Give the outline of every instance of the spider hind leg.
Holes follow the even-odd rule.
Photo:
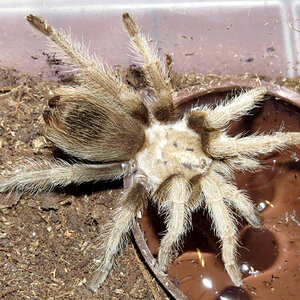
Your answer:
[[[191,219],[190,215],[191,211],[188,206],[188,200],[191,195],[191,190],[190,183],[181,176],[179,175],[172,175],[161,184],[156,193],[154,193],[154,201],[157,202],[160,212],[165,213],[166,217],[166,233],[160,243],[158,258],[158,263],[160,268],[165,271],[172,259],[172,255],[174,251],[179,245],[182,237],[186,232],[190,226]]]
[[[101,254],[101,261],[99,267],[98,267],[91,283],[90,288],[95,293],[105,280],[110,272],[115,262],[115,258],[126,242],[130,230],[134,225],[136,216],[140,210],[146,207],[146,202],[148,197],[148,193],[143,184],[136,182],[121,200],[120,207],[115,212],[113,223],[105,236],[102,237],[103,244],[100,248]]]
[[[215,230],[217,235],[220,239],[222,244],[222,257],[224,264],[226,270],[234,284],[238,286],[242,286],[242,276],[238,266],[236,255],[238,242],[237,239],[237,234],[236,221],[231,211],[226,205],[224,201],[224,194],[222,188],[216,185],[216,174],[212,171],[202,178],[201,183],[202,190],[204,195],[206,204],[210,215],[214,224]]]

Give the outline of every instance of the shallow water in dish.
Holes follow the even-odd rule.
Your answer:
[[[203,299],[233,300],[238,299],[296,299],[300,292],[300,275],[299,271],[300,257],[299,253],[300,245],[300,153],[299,149],[291,149],[279,154],[273,154],[261,157],[264,167],[254,174],[236,172],[236,178],[239,188],[246,190],[258,208],[264,224],[260,229],[250,228],[243,219],[239,219],[240,239],[242,245],[239,249],[241,269],[244,277],[245,286],[241,288],[233,286],[228,275],[224,269],[219,250],[220,245],[211,228],[211,223],[205,211],[200,211],[193,215],[193,230],[189,232],[184,241],[183,250],[168,270],[168,277],[190,300]],[[260,108],[253,110],[251,115],[247,116],[236,122],[232,122],[229,131],[232,135],[245,131],[249,134],[259,132],[269,133],[273,131],[300,131],[300,108],[286,102],[276,101],[274,98],[266,101]],[[159,246],[159,241],[165,228],[162,218],[157,216],[157,212],[155,207],[150,206],[140,222],[146,235],[149,248],[155,257]],[[224,93],[214,94],[201,99],[201,103],[225,97]]]

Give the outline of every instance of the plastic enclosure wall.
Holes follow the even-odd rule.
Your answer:
[[[0,67],[7,66],[31,73],[43,72],[46,78],[50,76],[42,51],[46,49],[45,39],[37,36],[25,20],[25,16],[30,13],[39,15],[48,20],[52,25],[62,28],[67,31],[71,28],[73,34],[79,39],[90,45],[90,50],[102,57],[112,66],[119,65],[128,66],[133,62],[128,49],[128,40],[122,28],[121,19],[122,12],[127,11],[131,13],[142,27],[142,31],[158,43],[162,55],[168,54],[172,57],[176,71],[194,72],[203,74],[214,73],[222,75],[248,73],[256,73],[274,78],[279,75],[293,77],[299,75],[298,65],[300,52],[300,34],[297,30],[300,26],[298,21],[300,9],[300,1],[284,0],[267,1],[263,0],[251,1],[181,1],[149,1],[116,1],[94,0],[87,1],[81,0],[51,0],[47,1],[33,0],[14,1],[2,0],[0,8]]]

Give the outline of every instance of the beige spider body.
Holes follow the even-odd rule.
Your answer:
[[[138,216],[149,200],[154,202],[166,219],[166,232],[160,243],[158,262],[160,269],[165,270],[171,261],[173,253],[190,227],[192,212],[204,208],[208,210],[216,234],[221,242],[221,251],[225,269],[235,285],[242,285],[242,277],[237,258],[237,247],[238,241],[235,214],[233,210],[247,221],[251,226],[258,227],[261,223],[253,203],[246,194],[235,186],[233,169],[254,172],[261,166],[256,156],[285,149],[291,146],[300,147],[300,132],[277,132],[270,135],[259,135],[230,137],[226,133],[226,127],[231,120],[235,120],[248,113],[261,101],[267,91],[264,87],[251,90],[213,108],[203,106],[187,112],[181,120],[178,116],[178,108],[173,100],[173,91],[168,74],[155,49],[151,48],[146,38],[140,33],[137,25],[128,13],[123,13],[123,24],[130,38],[133,50],[139,58],[145,79],[152,90],[151,101],[144,100],[137,91],[124,83],[119,75],[108,68],[95,56],[90,56],[86,48],[61,31],[52,28],[47,22],[36,16],[30,15],[26,18],[34,27],[47,36],[55,49],[57,57],[65,61],[75,72],[75,83],[69,86],[62,86],[56,90],[56,96],[49,100],[49,108],[44,115],[46,126],[46,136],[58,147],[71,157],[75,157],[77,162],[69,163],[59,160],[54,161],[40,160],[28,165],[21,171],[16,170],[0,181],[0,192],[34,193],[48,191],[54,187],[119,178],[130,175],[133,179],[132,185],[124,195],[115,211],[113,221],[101,238],[100,248],[101,254],[97,262],[98,267],[90,287],[94,292],[100,287],[113,267],[115,258],[118,254]]]
[[[207,172],[212,160],[206,156],[202,148],[201,139],[198,134],[189,128],[188,127],[184,119],[172,124],[154,124],[145,130],[145,140],[144,145],[140,151],[136,154],[136,166],[141,174],[146,176],[146,181],[155,190],[170,176],[174,174],[181,174],[187,181],[198,175],[203,174]]]

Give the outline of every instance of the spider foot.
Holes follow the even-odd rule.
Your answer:
[[[170,264],[171,259],[171,255],[170,255],[167,253],[159,253],[158,258],[158,265],[160,269],[164,272],[165,272]]]
[[[94,276],[90,285],[90,287],[91,291],[95,293],[103,283],[106,279],[110,272],[112,268],[112,263],[110,263],[110,264],[103,267],[98,268]]]
[[[237,264],[235,262],[233,263],[225,263],[225,268],[233,283],[237,286],[242,286],[243,284],[242,279],[242,275]]]

